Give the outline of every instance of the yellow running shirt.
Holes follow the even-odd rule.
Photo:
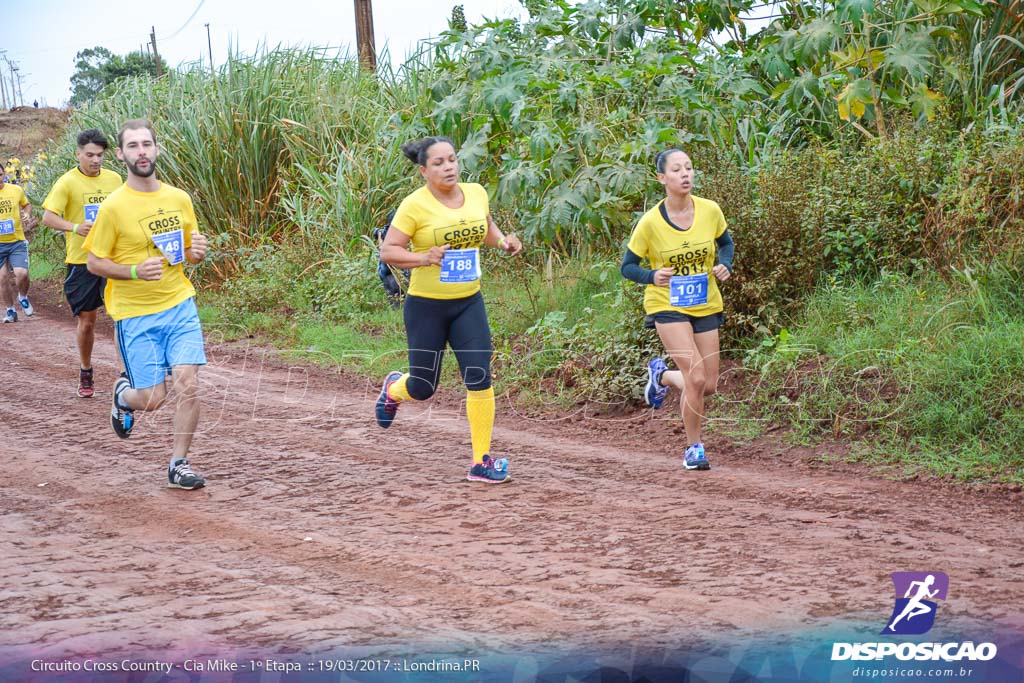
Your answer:
[[[43,208],[52,212],[73,223],[78,224],[95,219],[99,206],[107,196],[122,185],[122,179],[116,172],[101,168],[99,175],[94,177],[86,175],[76,166],[58,179],[43,203]],[[86,238],[79,235],[65,232],[66,248],[66,264],[86,264],[88,255],[82,245]]]
[[[465,199],[463,206],[457,209],[446,207],[432,195],[425,185],[403,199],[390,224],[411,238],[412,252],[424,253],[434,246],[450,245],[449,251],[459,249],[479,249],[488,231],[489,202],[486,190],[477,183],[459,183]],[[412,269],[409,294],[434,299],[455,299],[471,296],[480,290],[480,278],[463,282],[441,282],[441,268],[437,266],[426,266]],[[479,251],[476,255],[479,266]]]
[[[5,183],[0,190],[0,243],[11,243],[26,240],[24,233],[21,218],[21,207],[28,205],[28,200],[21,187],[12,183]]]
[[[73,223],[83,223],[87,220],[95,220],[99,205],[116,189],[121,186],[121,176],[113,171],[103,168],[99,169],[99,176],[88,176],[77,166],[58,178],[43,203],[43,208]],[[82,246],[86,241],[80,234],[65,233],[65,263],[86,263],[86,253]]]
[[[124,185],[110,194],[101,206],[92,230],[85,239],[84,249],[93,255],[125,265],[137,265],[151,257],[164,255],[162,279],[156,281],[107,279],[104,297],[107,312],[114,321],[161,312],[171,308],[195,295],[195,290],[183,271],[184,253],[191,245],[191,232],[198,229],[191,198],[184,191],[162,183],[157,192],[139,192]],[[169,259],[180,262],[170,266]]]
[[[707,303],[689,307],[678,307],[670,305],[669,288],[650,285],[645,288],[644,307],[647,314],[665,311],[676,311],[696,317],[714,314],[723,311],[723,303],[716,279],[711,273],[716,257],[716,240],[725,232],[727,225],[722,211],[716,202],[691,195],[694,205],[694,218],[691,227],[684,231],[670,225],[661,213],[662,202],[644,214],[635,228],[627,246],[632,252],[649,261],[652,269],[657,270],[663,267],[673,267],[675,276],[689,276],[707,274]]]

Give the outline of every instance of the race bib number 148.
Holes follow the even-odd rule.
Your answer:
[[[184,246],[183,231],[181,229],[163,233],[153,234],[152,239],[155,244],[171,266],[177,265],[183,262],[184,258]]]

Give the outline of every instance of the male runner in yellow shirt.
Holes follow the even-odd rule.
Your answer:
[[[104,279],[89,272],[87,265],[87,253],[82,246],[93,225],[100,205],[115,190],[122,185],[122,179],[116,172],[102,168],[103,159],[110,142],[99,129],[88,129],[78,134],[76,156],[79,164],[59,178],[44,201],[43,225],[65,234],[67,275],[63,287],[72,315],[77,318],[76,340],[80,359],[78,397],[88,398],[94,395],[94,380],[91,358],[94,341],[94,331],[98,308],[103,305]]]
[[[187,456],[199,418],[198,367],[206,364],[202,332],[194,300],[195,290],[183,272],[183,262],[198,263],[206,256],[208,240],[199,232],[190,195],[159,181],[154,174],[159,151],[154,130],[147,119],[126,120],[118,134],[117,157],[126,163],[128,181],[105,200],[84,243],[89,271],[107,279],[104,301],[109,314],[115,321],[116,339],[126,370],[114,385],[110,423],[118,437],[129,438],[134,424],[134,411],[156,411],[167,398],[166,376],[172,375],[177,399],[174,421],[173,451],[168,471],[169,487],[195,490],[205,485],[205,479],[191,469]]]

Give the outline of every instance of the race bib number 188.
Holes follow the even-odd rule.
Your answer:
[[[13,219],[8,219],[0,221],[0,235],[5,235],[14,234],[15,230],[14,221]]]
[[[180,264],[184,259],[184,245],[183,232],[181,229],[163,233],[153,234],[152,239],[155,244],[171,266]]]
[[[481,277],[481,273],[478,248],[456,250],[448,250],[445,254],[441,267],[440,282],[445,283],[463,283],[475,281]]]
[[[675,307],[686,308],[706,304],[708,299],[708,273],[701,273],[696,275],[682,276],[673,276],[670,280],[670,304]]]

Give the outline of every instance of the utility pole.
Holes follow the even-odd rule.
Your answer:
[[[15,77],[15,67],[8,59],[8,68],[10,73],[11,103],[10,108],[17,106],[17,99],[16,97],[17,93]]]
[[[371,0],[354,0],[357,46],[359,61],[362,68],[372,72],[376,72],[376,58]]]
[[[1,68],[0,71],[0,101],[4,110],[8,109],[7,105],[6,88],[3,79],[3,73]],[[6,59],[5,55],[7,51],[3,50],[0,50],[0,57],[4,57]]]
[[[22,94],[21,84],[22,78],[19,72],[21,67],[16,66],[12,66],[12,73],[15,75],[12,78],[12,93],[13,91],[13,81],[15,76],[17,80],[17,87],[18,103],[23,106],[24,102]]]
[[[208,52],[210,61],[211,73],[214,73],[214,66],[212,54],[212,45],[210,37],[210,32],[209,23],[205,24],[208,40]]]
[[[155,31],[155,26],[151,28],[151,41],[154,59],[156,66],[157,78],[162,77],[162,70],[158,52]]]

